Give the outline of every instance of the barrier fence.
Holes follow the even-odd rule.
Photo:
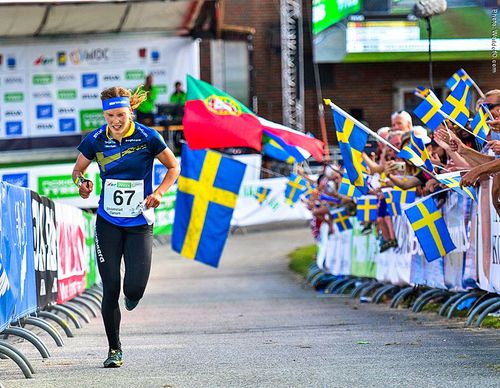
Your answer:
[[[392,298],[391,307],[396,307],[406,297],[413,296],[413,311],[420,311],[426,303],[436,300],[443,303],[439,312],[450,317],[457,308],[469,309],[467,324],[471,324],[476,316],[478,327],[487,314],[500,310],[500,250],[500,218],[492,205],[491,190],[491,182],[483,182],[479,191],[479,199],[478,204],[452,191],[447,191],[447,200],[441,210],[456,249],[443,257],[433,261],[428,262],[406,216],[393,217],[394,230],[399,246],[380,253],[375,230],[366,235],[361,234],[363,227],[355,217],[351,217],[352,229],[340,232],[334,224],[334,234],[330,234],[326,222],[321,225],[315,266],[310,269],[308,280],[317,288],[323,289],[328,293],[345,293],[350,290],[352,297],[365,297],[371,295],[363,300],[379,303],[384,293]]]
[[[94,245],[94,215],[69,205],[57,203],[30,190],[0,181],[1,212],[0,221],[0,331],[4,336],[13,335],[21,336],[34,344],[44,358],[49,356],[49,351],[37,336],[23,328],[24,324],[31,324],[47,331],[60,347],[64,343],[54,326],[38,317],[49,318],[61,326],[69,337],[73,335],[67,323],[58,316],[49,312],[51,310],[62,312],[79,327],[79,317],[87,321],[89,316],[82,306],[93,312],[100,302],[100,294],[97,290],[92,297],[82,294],[94,286],[99,277],[96,268]],[[30,377],[33,369],[26,358],[8,343],[0,340],[0,355],[5,355],[13,359],[22,369],[26,377]],[[80,305],[70,302],[78,300]]]

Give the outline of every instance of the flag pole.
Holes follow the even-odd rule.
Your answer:
[[[464,73],[468,78],[480,96],[480,97],[484,99],[485,97],[484,93],[482,91],[479,87],[475,82],[468,74],[464,69],[462,69]]]
[[[358,127],[359,127],[364,131],[378,140],[394,150],[395,152],[399,152],[400,150],[389,142],[363,124],[343,110],[335,104],[329,99],[324,99],[325,104],[329,105],[331,108],[342,114],[350,117]]]

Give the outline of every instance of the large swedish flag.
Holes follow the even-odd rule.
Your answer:
[[[440,211],[437,208],[432,197],[428,197],[422,201],[418,202],[413,206],[404,210],[426,257],[427,261],[432,261],[442,257],[456,248],[452,241],[448,230]]]
[[[178,184],[172,240],[172,249],[183,256],[212,266],[217,267],[229,232],[230,223],[240,187],[246,167],[243,163],[224,157],[220,154],[212,151],[200,150],[192,151],[185,144],[182,151],[181,166],[181,174],[178,180]]]
[[[367,194],[369,190],[363,174],[367,170],[363,165],[362,155],[368,138],[368,134],[356,124],[352,118],[343,112],[339,112],[332,107],[337,136],[345,168],[351,182],[362,194]]]

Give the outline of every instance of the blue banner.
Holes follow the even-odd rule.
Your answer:
[[[5,259],[0,254],[0,332],[4,330],[9,323],[11,322],[15,306],[15,300],[10,284],[4,264]]]
[[[16,301],[13,319],[21,318],[31,313],[36,311],[37,305],[34,259],[32,224],[31,193],[28,189],[1,182],[1,189],[2,193],[1,200],[2,213],[1,218],[2,231],[1,236],[1,249],[2,257],[7,258],[6,263],[6,269],[11,289],[14,295]]]

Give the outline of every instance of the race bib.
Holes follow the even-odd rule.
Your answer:
[[[105,211],[111,216],[116,217],[137,217],[140,213],[137,209],[139,210],[144,199],[144,184],[143,180],[123,180],[107,179],[104,188],[104,202],[103,206]]]

